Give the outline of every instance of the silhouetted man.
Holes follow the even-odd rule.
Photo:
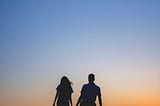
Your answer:
[[[96,98],[98,95],[99,105],[102,106],[101,94],[100,87],[99,87],[94,83],[95,79],[95,78],[94,74],[89,74],[88,79],[89,83],[88,84],[84,84],[81,91],[81,94],[76,105],[77,106],[78,106],[80,102],[80,106],[96,106],[95,100],[96,102]]]

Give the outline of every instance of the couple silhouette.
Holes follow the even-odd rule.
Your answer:
[[[76,106],[78,106],[80,103],[80,106],[96,106],[95,100],[96,102],[96,98],[98,95],[99,106],[102,106],[101,92],[100,87],[99,87],[94,83],[95,79],[95,75],[94,74],[90,74],[88,75],[88,79],[89,83],[88,84],[84,84],[81,90],[81,94],[76,104]],[[53,106],[55,106],[57,100],[57,106],[71,106],[69,105],[73,106],[72,102],[72,98],[71,96],[73,92],[72,86],[71,86],[72,84],[66,76],[63,76],[61,79],[61,81],[57,88],[56,87],[57,92],[53,103]]]

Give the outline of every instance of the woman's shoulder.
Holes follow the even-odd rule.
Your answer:
[[[60,88],[60,85],[58,85],[56,89],[57,90],[61,89]]]

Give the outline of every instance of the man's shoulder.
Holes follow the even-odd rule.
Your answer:
[[[87,83],[89,84],[85,84],[84,83],[83,88],[91,86],[91,85],[97,88],[98,89],[100,89],[100,87],[94,83],[95,84],[91,84]]]
[[[83,88],[84,87],[88,86],[88,84],[83,84]]]
[[[101,89],[100,88],[98,85],[94,84],[97,89]]]

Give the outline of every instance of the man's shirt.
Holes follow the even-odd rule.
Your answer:
[[[96,96],[101,96],[101,92],[99,87],[93,83],[87,83],[89,84],[84,84],[81,91],[82,98],[83,102],[95,102],[96,100]]]

